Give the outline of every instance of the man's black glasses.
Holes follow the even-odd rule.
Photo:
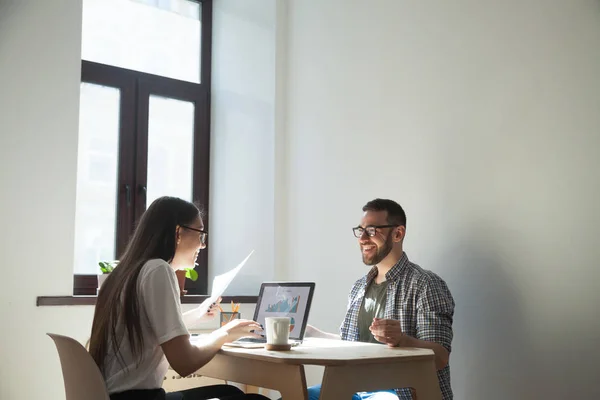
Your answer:
[[[396,227],[401,226],[399,225],[396,224],[392,225],[376,225],[374,226],[372,225],[364,227],[364,228],[359,226],[351,229],[353,229],[354,236],[358,238],[361,238],[365,232],[366,232],[369,237],[372,237],[376,235],[378,229]]]

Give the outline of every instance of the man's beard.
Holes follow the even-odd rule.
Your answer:
[[[392,237],[391,232],[387,237],[385,242],[381,248],[378,248],[376,253],[370,260],[363,252],[363,261],[366,265],[370,265],[370,266],[378,264],[391,252],[393,245]]]

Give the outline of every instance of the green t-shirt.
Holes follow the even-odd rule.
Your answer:
[[[363,301],[360,308],[358,319],[359,337],[360,342],[380,343],[373,336],[369,329],[375,317],[380,318],[384,318],[386,305],[388,280],[376,285],[374,281],[367,287]]]

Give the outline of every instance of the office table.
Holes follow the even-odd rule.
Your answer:
[[[432,350],[415,348],[389,348],[385,345],[346,341],[309,338],[289,351],[268,351],[263,348],[253,349],[224,346],[220,352],[207,364],[198,370],[198,374],[209,377],[277,390],[281,393],[283,400],[307,400],[306,382],[304,365],[319,365],[325,367],[320,400],[332,400],[351,399],[352,394],[359,391],[370,391],[403,387],[409,387],[415,390],[419,400],[442,400],[435,367],[434,354]]]

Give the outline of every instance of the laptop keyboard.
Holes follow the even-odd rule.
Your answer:
[[[239,338],[241,339],[236,340],[236,342],[249,343],[266,343],[266,339],[264,338],[245,337]]]

